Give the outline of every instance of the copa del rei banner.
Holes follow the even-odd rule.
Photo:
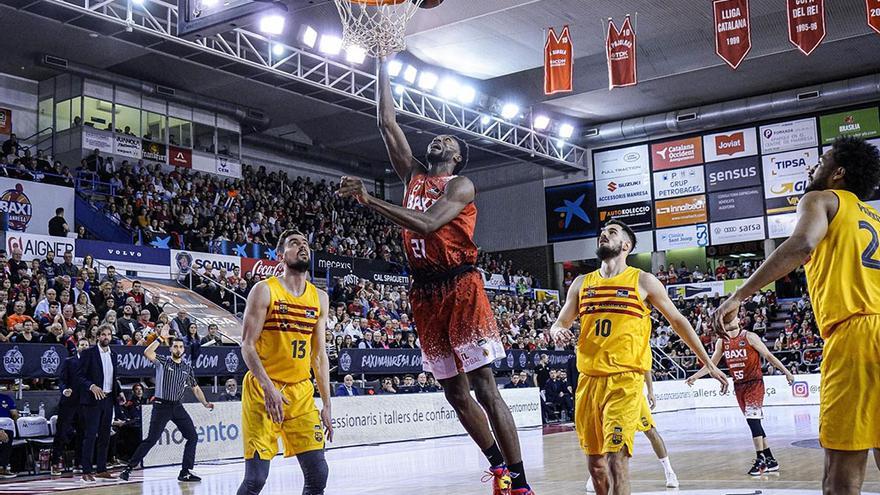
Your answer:
[[[866,0],[867,16],[868,25],[876,32],[880,35],[880,0]]]
[[[636,64],[636,35],[631,23],[630,17],[628,14],[619,31],[614,24],[613,19],[609,18],[608,23],[608,30],[606,38],[606,51],[609,76],[609,89],[634,85],[637,83]]]
[[[726,62],[732,69],[736,69],[751,49],[749,5],[748,0],[715,0],[713,4],[714,12],[716,44],[716,54]]]
[[[810,55],[826,36],[825,21],[824,0],[787,0],[787,8],[789,39],[804,55]]]

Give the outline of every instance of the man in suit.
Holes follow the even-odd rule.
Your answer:
[[[336,391],[336,397],[347,396],[357,396],[361,395],[360,390],[356,387],[353,386],[353,376],[349,374],[344,376],[343,384],[339,385]]]
[[[81,413],[85,418],[84,438],[82,448],[83,473],[82,482],[93,484],[98,480],[105,481],[115,481],[116,478],[107,471],[107,459],[114,403],[116,397],[121,397],[121,391],[117,379],[116,365],[117,355],[109,347],[115,330],[110,324],[100,325],[97,345],[84,351],[80,357],[80,367],[79,380]],[[97,471],[95,475],[91,459],[96,455]]]
[[[77,345],[77,352],[63,361],[61,366],[58,385],[61,392],[61,396],[57,415],[56,432],[54,439],[51,460],[51,476],[61,476],[62,472],[59,461],[75,430],[80,437],[82,433],[82,418],[79,413],[80,405],[80,391],[77,385],[80,368],[80,354],[90,347],[87,339],[80,339]],[[76,455],[76,465],[81,465],[81,452],[82,442],[77,442]]]

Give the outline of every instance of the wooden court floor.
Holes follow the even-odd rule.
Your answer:
[[[782,495],[819,494],[823,454],[817,443],[818,407],[775,407],[767,409],[764,425],[771,448],[781,465],[780,473],[754,479],[745,474],[754,456],[747,426],[737,408],[656,414],[658,428],[666,441],[672,463],[681,483],[680,490],[665,490],[662,470],[645,438],[638,435],[632,465],[634,492],[642,494],[666,493],[718,495]],[[491,494],[491,489],[479,481],[487,463],[465,436],[434,440],[331,450],[327,453],[331,478],[325,495],[408,495]],[[193,486],[176,482],[177,466],[135,471],[131,482],[84,487],[73,479],[7,483],[0,486],[0,493],[50,493],[62,491],[71,494],[126,495],[192,494],[233,495],[243,475],[243,465],[238,462],[197,465],[194,471],[205,479]],[[538,495],[568,495],[585,493],[586,462],[578,447],[574,431],[546,434],[538,430],[520,432],[528,479]],[[264,494],[300,494],[302,479],[296,460],[275,458]],[[880,473],[870,458],[864,493],[880,494]]]

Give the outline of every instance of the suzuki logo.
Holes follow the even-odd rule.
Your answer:
[[[615,192],[618,187],[618,185],[614,182],[613,181],[608,184],[607,189],[611,192]]]

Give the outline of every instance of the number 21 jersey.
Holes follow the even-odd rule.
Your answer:
[[[404,248],[411,268],[417,274],[435,274],[449,271],[457,266],[476,263],[478,251],[473,239],[477,214],[477,206],[472,202],[465,206],[455,218],[435,231],[425,236],[403,229]],[[405,208],[417,211],[426,211],[436,202],[442,198],[449,182],[458,176],[434,176],[423,174],[414,176],[408,185],[404,201]]]
[[[651,368],[652,359],[649,341],[652,328],[649,309],[643,301],[638,289],[638,283],[641,270],[628,266],[623,272],[612,278],[603,278],[597,270],[585,275],[579,294],[580,333],[577,350],[577,364],[579,372],[589,376],[605,376],[623,372],[645,372]]]

